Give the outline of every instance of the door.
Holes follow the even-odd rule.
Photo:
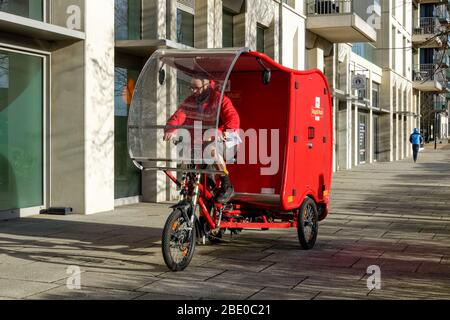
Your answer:
[[[120,67],[116,66],[115,69],[115,131],[114,135],[115,141],[115,148],[114,152],[115,156],[114,176],[115,186],[115,200],[141,196],[142,192],[141,187],[142,182],[141,173],[134,165],[131,160],[128,153],[128,144],[127,137],[129,109],[135,85],[139,75],[139,68]]]
[[[297,98],[300,102],[296,111],[296,126],[297,140],[295,150],[295,180],[297,185],[296,189],[300,190],[298,196],[303,196],[302,192],[308,192],[313,194],[319,201],[323,199],[324,188],[330,186],[325,186],[328,173],[327,166],[331,151],[326,149],[332,144],[332,139],[330,114],[327,114],[330,108],[326,89],[322,79],[317,74],[312,77],[297,77],[300,89]]]
[[[32,209],[37,212],[44,206],[44,145],[44,61],[44,57],[9,51],[0,49],[0,218],[9,217],[11,213],[16,214],[23,209]]]

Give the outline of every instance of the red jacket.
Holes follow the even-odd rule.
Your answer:
[[[175,113],[167,122],[167,126],[193,126],[195,121],[201,122],[203,127],[216,125],[217,117],[217,111],[221,94],[218,90],[211,90],[211,93],[208,99],[201,105],[197,104],[196,97],[192,95],[183,102]],[[223,132],[228,130],[232,130],[236,131],[240,129],[240,118],[238,113],[228,97],[224,96],[220,112],[219,131]],[[177,129],[166,129],[166,133],[175,132]]]

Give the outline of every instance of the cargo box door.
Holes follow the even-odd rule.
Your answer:
[[[296,115],[297,121],[295,151],[296,164],[295,173],[296,192],[298,196],[303,197],[309,194],[313,195],[317,199],[321,198],[324,181],[324,157],[326,150],[326,125],[325,110],[328,103],[327,98],[322,79],[315,75],[298,77],[299,89],[297,92],[297,106]]]

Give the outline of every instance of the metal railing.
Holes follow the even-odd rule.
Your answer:
[[[437,17],[421,17],[419,21],[419,26],[415,27],[414,30],[414,34],[418,35],[423,34],[437,34],[442,31],[442,27]]]
[[[435,64],[423,64],[415,66],[415,67],[413,71],[413,81],[419,81],[423,82],[430,81],[436,81],[440,82],[443,86],[447,86],[447,80],[446,76],[444,72],[440,67]]]
[[[325,15],[346,14],[354,12],[353,7],[353,0],[308,0],[307,7],[307,11],[308,15]]]

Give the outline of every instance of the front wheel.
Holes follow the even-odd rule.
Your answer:
[[[304,250],[309,250],[313,248],[316,242],[318,233],[318,211],[317,206],[314,200],[308,197],[303,203],[298,213],[298,235],[301,246]]]
[[[164,260],[168,268],[174,272],[183,270],[187,268],[191,261],[194,253],[196,240],[195,226],[190,230],[188,226],[188,222],[180,210],[176,209],[171,214],[167,220],[163,231],[162,242],[162,248]]]

